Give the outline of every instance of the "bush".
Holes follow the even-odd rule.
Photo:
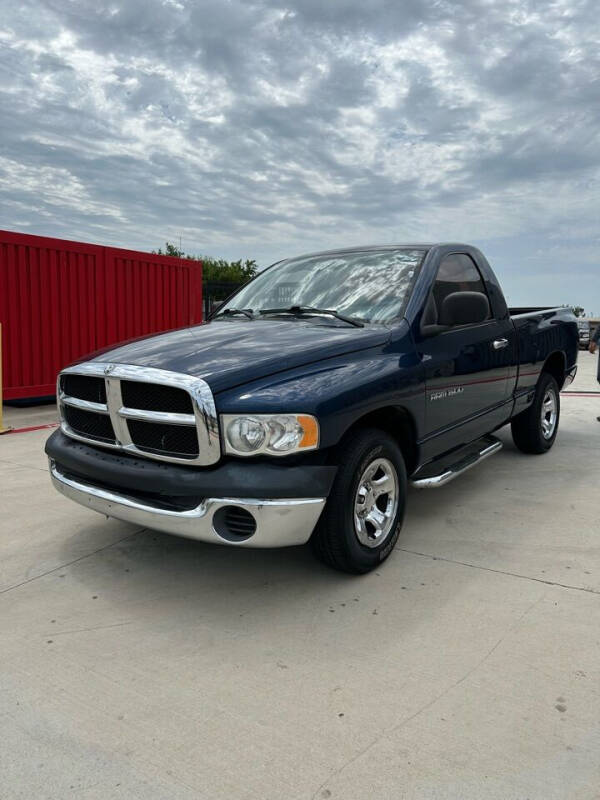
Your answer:
[[[218,259],[208,256],[195,256],[187,254],[171,243],[166,242],[164,251],[160,246],[157,251],[151,251],[156,254],[201,261],[203,265],[203,282],[215,281],[220,282],[244,283],[254,277],[257,273],[256,261],[248,259],[229,262],[223,259]]]

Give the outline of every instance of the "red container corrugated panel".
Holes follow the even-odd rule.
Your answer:
[[[202,322],[202,271],[200,262],[121,249],[4,231],[0,231],[0,321],[2,325],[2,343],[4,399],[29,398],[55,394],[56,374],[70,362],[95,350],[136,337]]]

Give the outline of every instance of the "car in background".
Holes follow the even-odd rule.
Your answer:
[[[590,324],[588,320],[584,319],[578,319],[577,321],[579,341],[579,349],[583,350],[587,350],[589,348],[590,338]]]

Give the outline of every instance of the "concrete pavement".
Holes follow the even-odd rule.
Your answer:
[[[600,545],[599,507],[600,397],[580,397],[575,392],[597,390],[594,358],[583,352],[578,380],[563,398],[561,428],[555,448],[543,457],[521,455],[503,431],[504,451],[453,483],[434,492],[411,492],[407,521],[394,554],[377,572],[358,578],[336,574],[314,561],[307,548],[272,551],[245,551],[200,544],[107,520],[65,500],[50,487],[42,449],[48,430],[0,437],[0,720],[0,796],[4,798],[142,798],[146,800],[213,798],[340,798],[589,800],[600,797]]]
[[[5,406],[3,416],[5,426],[10,426],[14,428],[18,428],[33,427],[41,425],[53,423],[57,421],[57,409],[53,402],[48,404],[26,407]]]

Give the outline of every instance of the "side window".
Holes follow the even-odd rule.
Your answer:
[[[447,296],[455,292],[467,291],[483,293],[487,298],[487,293],[479,271],[472,259],[467,254],[453,254],[446,257],[440,265],[429,303],[429,312],[431,317],[433,308],[438,312]]]

